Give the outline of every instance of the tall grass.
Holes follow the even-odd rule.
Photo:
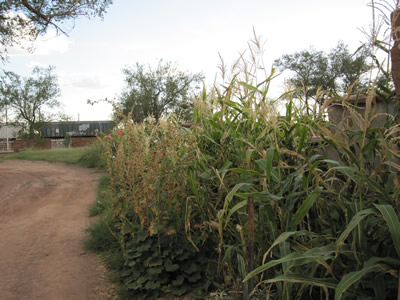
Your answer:
[[[241,57],[234,65],[232,77],[223,73],[224,83],[208,93],[205,89],[194,107],[194,125],[188,129],[180,126],[175,118],[157,123],[150,119],[142,124],[133,124],[128,117],[121,126],[123,130],[102,141],[106,151],[106,167],[110,180],[110,195],[113,201],[114,231],[125,261],[123,282],[131,293],[144,292],[150,297],[154,291],[186,291],[193,278],[185,273],[187,265],[176,262],[178,271],[171,272],[163,254],[166,246],[173,252],[180,246],[192,260],[197,262],[206,255],[208,263],[195,265],[199,275],[211,279],[201,285],[202,292],[212,289],[237,291],[238,296],[247,298],[268,297],[272,299],[339,299],[343,298],[394,299],[397,294],[400,246],[399,197],[400,193],[398,139],[399,126],[395,122],[399,108],[395,109],[394,115],[387,115],[387,121],[383,127],[375,128],[373,120],[377,118],[374,99],[375,88],[371,88],[363,114],[346,97],[327,98],[319,113],[306,115],[307,107],[294,97],[294,91],[289,91],[277,99],[268,98],[270,84],[275,72],[266,75],[261,60],[257,58],[260,43],[256,40],[250,50],[250,58]],[[331,124],[326,119],[326,110],[335,103],[340,103],[354,124]],[[249,199],[254,199],[254,254],[249,243]],[[276,106],[285,102],[285,115],[279,117]],[[250,279],[256,282],[255,288],[248,284]],[[139,273],[134,270],[139,264],[141,269]],[[215,263],[217,268],[208,268]]]

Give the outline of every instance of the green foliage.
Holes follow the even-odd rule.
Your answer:
[[[72,137],[68,134],[66,134],[64,138],[64,143],[63,143],[65,148],[70,148],[72,145]]]
[[[112,216],[111,210],[103,210],[99,220],[91,224],[86,231],[86,236],[84,241],[84,245],[86,249],[97,252],[110,252],[119,250],[119,245],[118,241],[115,237],[112,228],[114,228],[115,222]]]
[[[161,293],[170,294],[177,296],[181,296],[189,291],[193,292],[196,288],[200,291],[207,283],[205,276],[205,271],[209,262],[207,258],[198,254],[191,244],[188,242],[183,234],[169,235],[161,232],[156,235],[150,236],[149,232],[137,225],[133,231],[135,231],[134,236],[129,238],[124,244],[125,252],[125,266],[122,275],[123,283],[131,294],[137,296],[141,295],[146,299],[159,297]]]
[[[84,167],[93,168],[105,168],[104,150],[103,146],[99,141],[95,141],[88,146],[80,148],[83,154],[79,157],[78,162],[79,165]]]
[[[39,161],[60,162],[70,164],[75,164],[79,165],[83,167],[100,167],[100,165],[94,165],[88,162],[84,157],[93,155],[92,146],[87,147],[83,147],[66,149],[52,149],[40,150],[30,149],[19,152],[6,155],[1,157],[4,159],[11,159],[32,160]],[[101,158],[97,158],[96,162],[100,161]],[[95,153],[100,155],[102,153]]]
[[[61,27],[62,23],[69,20],[74,20],[79,17],[84,16],[89,18],[98,16],[102,18],[107,8],[112,2],[112,0],[105,0],[85,1],[81,0],[69,1],[57,1],[57,2],[45,0],[35,1],[29,0],[25,1],[11,0],[0,2],[0,43],[2,46],[0,50],[0,57],[3,61],[7,55],[7,48],[20,43],[24,40],[29,41],[35,40],[38,35],[46,33],[49,28],[54,28],[58,32],[66,33]]]
[[[194,91],[197,87],[197,84],[203,79],[203,75],[199,74],[192,74],[180,71],[170,62],[164,63],[160,61],[156,69],[148,68],[137,63],[135,67],[128,67],[123,70],[125,76],[126,88],[120,98],[120,105],[124,114],[132,113],[132,117],[135,122],[141,122],[150,115],[158,121],[162,117],[166,117],[172,114],[176,114],[185,119],[190,119],[193,107],[192,100]]]
[[[343,42],[339,42],[337,46],[328,53],[321,51],[316,51],[315,49],[305,50],[291,54],[285,54],[279,59],[275,60],[274,64],[280,71],[289,70],[294,74],[290,81],[297,90],[296,96],[300,98],[304,98],[307,106],[309,99],[319,100],[318,89],[341,95],[345,94],[353,85],[360,90],[366,91],[367,83],[365,76],[370,67],[367,61],[369,55],[368,51],[363,48],[358,51],[354,54],[350,53],[347,47]]]
[[[89,216],[92,217],[100,215],[104,214],[103,213],[103,212],[112,207],[112,200],[110,196],[108,191],[109,187],[109,180],[108,176],[102,176],[99,180],[97,191],[97,197],[96,202],[90,205],[89,210]]]
[[[129,292],[137,291],[150,297],[161,291],[173,292],[167,287],[191,284],[184,267],[172,259],[180,248],[192,262],[201,262],[203,257],[216,266],[215,272],[201,263],[196,266],[204,278],[213,278],[214,288],[239,292],[246,298],[301,299],[331,299],[335,298],[390,299],[397,296],[399,241],[399,198],[400,194],[398,140],[399,128],[396,123],[399,107],[382,115],[376,114],[375,90],[370,90],[361,108],[357,97],[353,102],[346,96],[326,100],[319,113],[306,114],[307,106],[296,100],[296,90],[289,91],[277,99],[269,99],[267,95],[274,73],[259,81],[260,66],[248,66],[248,61],[257,61],[256,57],[243,58],[235,64],[234,75],[209,93],[204,90],[200,99],[195,102],[193,127],[183,129],[175,118],[156,122],[151,118],[140,124],[134,124],[127,117],[120,125],[123,129],[103,139],[110,182],[109,194],[113,202],[114,229],[125,261],[123,280]],[[254,253],[250,256],[248,198],[254,198],[255,212]],[[341,106],[343,116],[338,124],[331,124],[326,119],[327,108]],[[276,112],[276,104],[285,99],[286,114],[280,117]],[[377,92],[388,106],[394,99],[386,90]],[[249,290],[248,279],[253,279],[258,283],[253,291]],[[249,268],[251,256],[254,256],[254,269]],[[163,255],[168,250],[171,257]]]
[[[32,139],[37,135],[37,131],[51,118],[51,114],[45,111],[61,105],[57,99],[60,95],[60,91],[57,80],[57,76],[53,74],[54,67],[49,66],[48,68],[43,68],[35,67],[32,72],[32,77],[26,78],[21,78],[18,74],[11,72],[3,71],[0,77],[0,107],[7,105],[16,113],[13,121],[23,126],[27,136]]]
[[[193,161],[193,155],[190,150],[193,140],[189,131],[183,130],[175,120],[154,122],[151,118],[140,124],[133,124],[128,117],[123,118],[123,129],[112,133],[101,140],[105,149],[106,167],[109,178],[109,189],[106,194],[113,200],[103,202],[108,206],[104,209],[112,209],[114,218],[113,232],[120,245],[119,249],[125,260],[124,271],[120,278],[129,296],[139,295],[150,298],[163,293],[170,293],[180,295],[195,289],[200,294],[207,290],[210,280],[213,276],[212,270],[209,266],[214,250],[196,236],[196,238],[203,246],[200,251],[194,247],[194,242],[185,237],[185,227],[189,225],[185,221],[187,186],[186,169]]]

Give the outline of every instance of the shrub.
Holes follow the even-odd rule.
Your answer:
[[[97,141],[84,148],[85,152],[79,159],[78,164],[84,167],[93,168],[104,168],[105,164],[104,156],[104,152],[103,145],[98,141]]]

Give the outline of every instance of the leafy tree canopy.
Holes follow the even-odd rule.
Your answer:
[[[336,47],[327,53],[313,49],[300,51],[293,54],[285,54],[279,59],[275,60],[274,64],[279,71],[289,70],[293,73],[291,81],[295,88],[301,89],[306,86],[306,90],[303,96],[307,102],[309,98],[314,98],[319,88],[338,94],[344,94],[354,84],[356,88],[361,89],[366,87],[367,81],[364,76],[371,66],[367,62],[369,55],[368,51],[363,49],[353,54],[349,52],[348,47],[343,42],[339,42]]]
[[[123,70],[125,77],[126,87],[120,98],[120,106],[125,116],[132,111],[132,117],[135,122],[141,122],[149,115],[153,116],[157,121],[161,118],[174,113],[187,120],[190,119],[190,114],[192,110],[192,103],[193,95],[198,85],[203,79],[203,75],[199,73],[195,74],[179,71],[175,65],[169,62],[165,63],[161,60],[156,68],[147,67],[138,63],[133,67],[128,67]]]
[[[24,126],[30,138],[35,137],[35,131],[39,129],[43,126],[44,122],[48,121],[51,116],[46,110],[59,106],[61,104],[57,99],[60,94],[60,90],[57,81],[57,77],[53,73],[53,67],[43,68],[35,67],[32,72],[32,77],[27,78],[23,78],[15,73],[7,71],[3,71],[0,77],[0,108],[8,105],[13,112],[14,117],[14,121]]]
[[[52,0],[2,0],[0,3],[0,46],[0,58],[4,60],[7,55],[7,48],[19,43],[23,40],[28,40],[32,41],[36,39],[38,35],[43,34],[50,28],[56,29],[57,33],[61,32],[66,34],[66,30],[62,28],[62,24],[68,21],[73,21],[77,18],[83,16],[90,18],[98,16],[103,17],[108,6],[112,4],[112,0],[60,0],[56,1]]]

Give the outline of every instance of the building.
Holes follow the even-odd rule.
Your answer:
[[[42,138],[39,141],[23,140],[18,139],[18,134],[22,128],[21,126],[1,126],[0,131],[0,152],[18,152],[24,149],[33,147],[37,149],[46,149],[72,147],[78,147],[85,146],[93,142],[97,139],[97,136],[108,134],[114,128],[114,122],[110,121],[70,121],[68,122],[48,122],[40,129],[39,134]],[[67,135],[70,141],[66,142]],[[7,140],[7,134],[8,136],[8,143]]]
[[[93,137],[104,134],[108,134],[112,130],[114,126],[114,122],[110,121],[70,121],[66,122],[48,122],[40,129],[39,133],[41,137],[46,138],[63,138],[68,135],[72,137]]]

